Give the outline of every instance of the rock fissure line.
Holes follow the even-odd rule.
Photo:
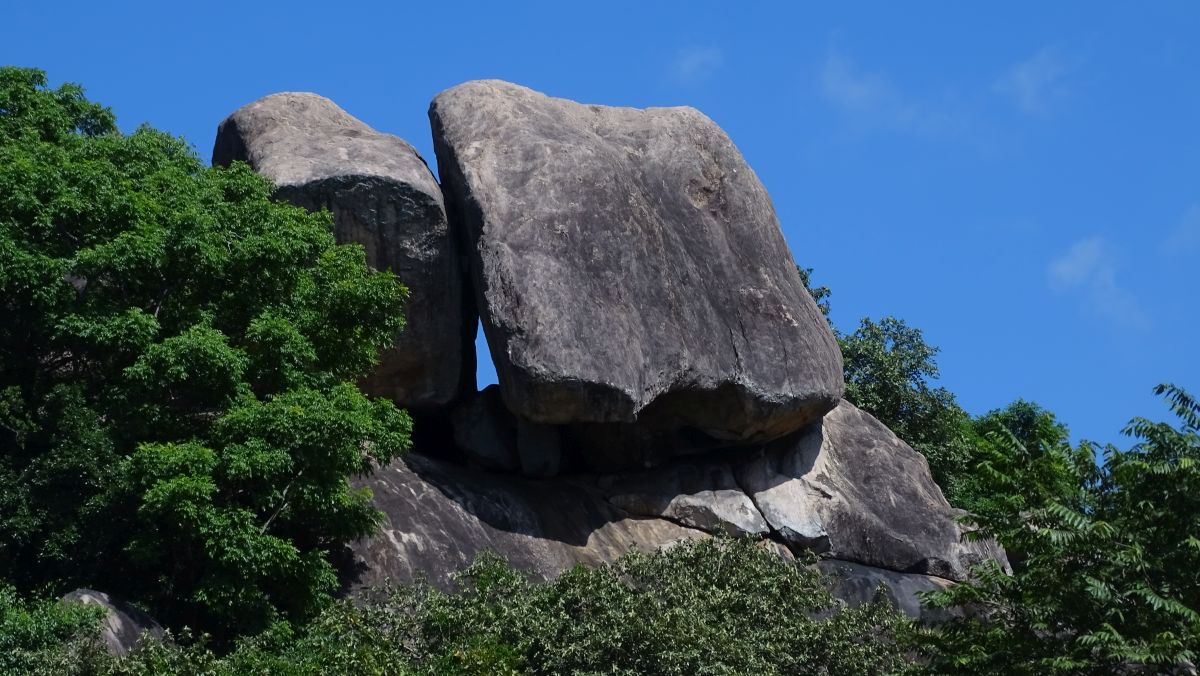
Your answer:
[[[679,527],[702,535],[706,537],[717,535],[706,529],[695,526],[675,517],[666,514],[654,515],[640,515],[629,512],[617,505],[606,499],[606,503],[623,518],[638,521],[665,521]]]
[[[768,528],[768,535],[770,539],[788,548],[795,556],[799,553],[787,540],[772,522],[757,501],[754,492],[747,490],[741,479],[739,467],[730,466],[730,473],[739,490],[746,496],[750,503]],[[760,448],[755,452],[761,456],[765,456],[765,449]]]

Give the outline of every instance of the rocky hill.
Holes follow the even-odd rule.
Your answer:
[[[245,161],[279,186],[278,196],[301,206],[332,211],[338,240],[362,243],[372,265],[393,270],[411,291],[403,311],[409,324],[363,388],[411,409],[416,423],[414,453],[362,480],[387,518],[379,535],[355,545],[347,585],[360,593],[382,583],[424,576],[441,585],[483,550],[495,550],[526,571],[548,578],[577,563],[608,562],[631,548],[654,549],[684,539],[723,533],[755,537],[787,558],[812,551],[846,600],[861,601],[884,583],[906,613],[920,613],[914,593],[964,579],[971,564],[1005,555],[994,545],[967,542],[923,457],[869,415],[843,400],[842,359],[832,332],[799,277],[768,194],[729,138],[713,121],[692,108],[638,109],[579,104],[500,81],[475,81],[437,95],[429,109],[441,183],[408,142],[372,129],[320,95],[277,93],[238,109],[219,126],[213,164]],[[473,336],[481,319],[500,383],[476,392]]]

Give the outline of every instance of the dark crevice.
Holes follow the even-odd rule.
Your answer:
[[[795,556],[799,554],[794,546],[788,542],[770,521],[756,499],[752,491],[747,490],[741,479],[740,472],[740,467],[730,464],[730,473],[738,490],[746,496],[768,529],[767,538],[785,547]],[[757,451],[765,458],[766,452],[764,448]]]

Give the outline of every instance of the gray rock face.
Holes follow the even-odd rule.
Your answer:
[[[146,614],[130,605],[105,593],[87,589],[78,589],[67,594],[61,599],[65,602],[78,603],[101,606],[107,611],[101,627],[101,637],[108,652],[116,656],[123,656],[129,653],[143,640],[162,640],[164,632],[161,626]]]
[[[650,472],[610,475],[599,478],[598,485],[607,495],[611,503],[632,515],[667,519],[685,526],[714,533],[722,531],[732,535],[767,535],[770,528],[749,497],[740,489],[728,464],[679,462]]]
[[[361,593],[390,581],[410,581],[422,576],[438,587],[451,588],[451,575],[471,563],[478,554],[489,551],[503,555],[516,567],[547,580],[578,563],[593,565],[610,562],[635,547],[649,552],[682,539],[706,535],[665,520],[634,518],[608,503],[601,492],[587,484],[563,480],[533,480],[513,475],[487,474],[412,454],[378,471],[363,483],[373,491],[375,506],[386,514],[379,534],[353,544],[355,568],[350,586]]]
[[[329,209],[333,214],[337,241],[362,243],[372,267],[393,270],[411,293],[403,311],[408,324],[392,349],[382,354],[379,368],[361,384],[365,391],[410,407],[438,407],[451,401],[465,385],[473,388],[475,315],[463,286],[463,271],[447,221],[441,190],[425,163],[410,144],[395,136],[377,132],[323,97],[308,93],[279,93],[262,98],[235,111],[219,127],[213,154],[213,165],[225,165],[240,159],[278,186],[278,197],[310,210]]]
[[[966,580],[970,566],[989,558],[1005,561],[1003,554],[992,544],[963,542],[964,527],[955,521],[956,514],[932,479],[925,459],[874,418],[844,401],[817,425],[767,445],[750,461],[736,468],[738,480],[773,529],[791,544],[815,550],[824,557],[851,561],[896,571],[932,575],[953,580]]]
[[[963,543],[954,512],[930,478],[925,460],[870,416],[843,402],[818,425],[763,447],[718,453],[706,459],[684,458],[651,471],[591,477],[579,476],[537,480],[513,475],[488,474],[413,454],[364,480],[387,519],[380,534],[353,545],[358,571],[354,586],[361,588],[423,575],[442,586],[449,585],[450,575],[485,550],[500,553],[519,568],[548,579],[576,563],[609,563],[634,546],[648,552],[684,538],[724,532],[762,537],[774,550],[816,550],[824,560],[850,565],[851,581],[843,584],[842,598],[857,599],[883,583],[892,588],[906,613],[916,608],[913,594],[943,583],[924,579],[966,580],[969,566],[988,557],[1004,562],[1004,553],[993,545]]]
[[[582,105],[495,80],[462,84],[437,96],[429,110],[450,219],[464,228],[476,295],[506,403],[516,415],[541,423],[636,423],[661,430],[691,429],[728,443],[774,439],[817,419],[835,406],[843,390],[840,353],[828,325],[803,287],[766,191],[722,129],[692,108],[637,109]]]

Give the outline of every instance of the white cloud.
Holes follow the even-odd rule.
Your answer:
[[[899,96],[890,83],[879,75],[857,72],[854,66],[836,50],[830,50],[819,74],[822,91],[826,98],[840,108],[851,111],[863,111],[883,105],[891,105]]]
[[[1012,66],[994,85],[995,90],[1011,97],[1021,111],[1031,114],[1042,114],[1065,95],[1064,79],[1074,69],[1075,64],[1068,62],[1055,47],[1044,47],[1031,57]]]
[[[1049,286],[1054,291],[1078,296],[1091,312],[1125,326],[1135,328],[1146,328],[1149,322],[1133,295],[1117,282],[1117,266],[1106,239],[1096,236],[1077,241],[1062,255],[1050,262],[1047,271]]]
[[[672,62],[670,70],[673,77],[678,81],[685,84],[694,84],[706,79],[724,64],[724,54],[721,49],[713,47],[691,47],[679,51]]]
[[[848,58],[835,49],[830,49],[818,73],[818,83],[823,97],[859,125],[925,133],[938,133],[956,130],[960,125],[958,120],[940,110],[907,96],[882,74],[867,72],[859,68]]]
[[[1200,204],[1191,205],[1176,228],[1171,233],[1163,244],[1167,253],[1172,254],[1200,250]]]

